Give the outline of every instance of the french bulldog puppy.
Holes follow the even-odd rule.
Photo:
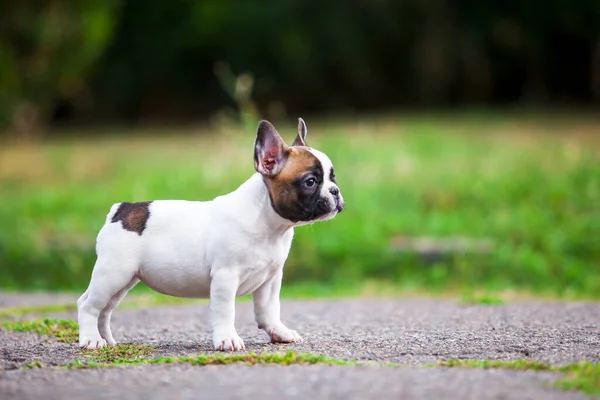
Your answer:
[[[269,121],[259,121],[254,147],[254,165],[256,173],[234,191],[210,201],[161,200],[135,203],[122,202],[112,206],[98,235],[96,246],[97,258],[88,288],[78,300],[79,345],[84,348],[93,349],[116,344],[110,329],[111,314],[130,289],[140,281],[159,293],[178,297],[210,299],[210,318],[214,350],[241,350],[246,348],[234,325],[235,297],[252,293],[255,317],[259,328],[266,331],[272,342],[290,343],[302,341],[300,334],[281,323],[279,298],[284,264],[288,256],[296,226],[331,219],[344,209],[344,201],[336,183],[333,165],[328,156],[306,145],[307,127],[300,117],[297,136],[289,147]]]

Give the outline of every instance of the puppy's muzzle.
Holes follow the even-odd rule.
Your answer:
[[[340,192],[337,187],[333,187],[328,191],[333,195],[333,199],[326,198],[322,198],[318,200],[316,204],[316,208],[317,214],[328,214],[334,211],[341,212],[344,207],[343,201],[340,196]]]
[[[335,201],[336,207],[336,209],[338,213],[342,212],[344,208],[344,204],[340,197],[340,193],[339,188],[335,187],[330,188],[330,192],[333,196]]]
[[[330,206],[328,201],[324,199],[319,199],[317,202],[317,209],[320,214],[324,214],[330,212]]]

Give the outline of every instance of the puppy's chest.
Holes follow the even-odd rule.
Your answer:
[[[259,244],[249,247],[250,251],[246,254],[244,263],[242,263],[242,269],[240,272],[240,281],[243,282],[243,286],[252,286],[260,284],[275,275],[283,266],[288,255],[291,243],[291,236],[288,240],[283,240],[273,243],[266,243]]]
[[[251,246],[244,256],[245,260],[244,264],[249,272],[256,271],[277,269],[282,266],[286,259],[289,251],[289,246],[286,246],[282,243],[276,243],[267,245],[264,244]]]

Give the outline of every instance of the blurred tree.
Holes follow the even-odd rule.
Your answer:
[[[392,106],[444,106],[469,103],[559,102],[563,100],[585,102],[598,100],[600,76],[600,4],[597,0],[505,1],[493,4],[474,0],[359,0],[345,3],[310,0],[250,0],[190,1],[127,0],[117,38],[105,56],[94,86],[107,115],[128,119],[198,116],[213,113],[224,105],[236,106],[219,85],[214,73],[216,64],[227,63],[235,75],[250,74],[254,77],[253,97],[262,113],[284,109],[304,112],[358,110],[370,110]]]
[[[61,105],[55,115],[68,121],[82,117],[97,121],[195,119],[208,116],[225,107],[243,108],[231,89],[222,87],[223,78],[214,73],[223,65],[229,65],[233,76],[253,77],[248,94],[266,117],[281,115],[285,110],[296,113],[368,110],[399,106],[438,107],[467,104],[598,102],[600,98],[600,0],[503,1],[494,3],[471,0],[362,0],[339,2],[316,0],[131,0],[113,1],[7,0],[0,5],[0,90],[5,98],[0,111],[15,128],[23,121],[45,121],[52,106]]]
[[[44,126],[50,119],[53,106],[58,99],[65,98],[73,99],[86,91],[86,77],[111,37],[120,6],[120,1],[114,0],[106,1],[84,0],[65,1],[57,0],[4,0],[0,6],[0,123],[20,138],[28,140],[38,137],[44,132]]]

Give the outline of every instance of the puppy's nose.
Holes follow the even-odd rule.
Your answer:
[[[339,189],[336,187],[332,187],[331,189],[330,187],[330,192],[333,196],[337,197],[339,194]]]

